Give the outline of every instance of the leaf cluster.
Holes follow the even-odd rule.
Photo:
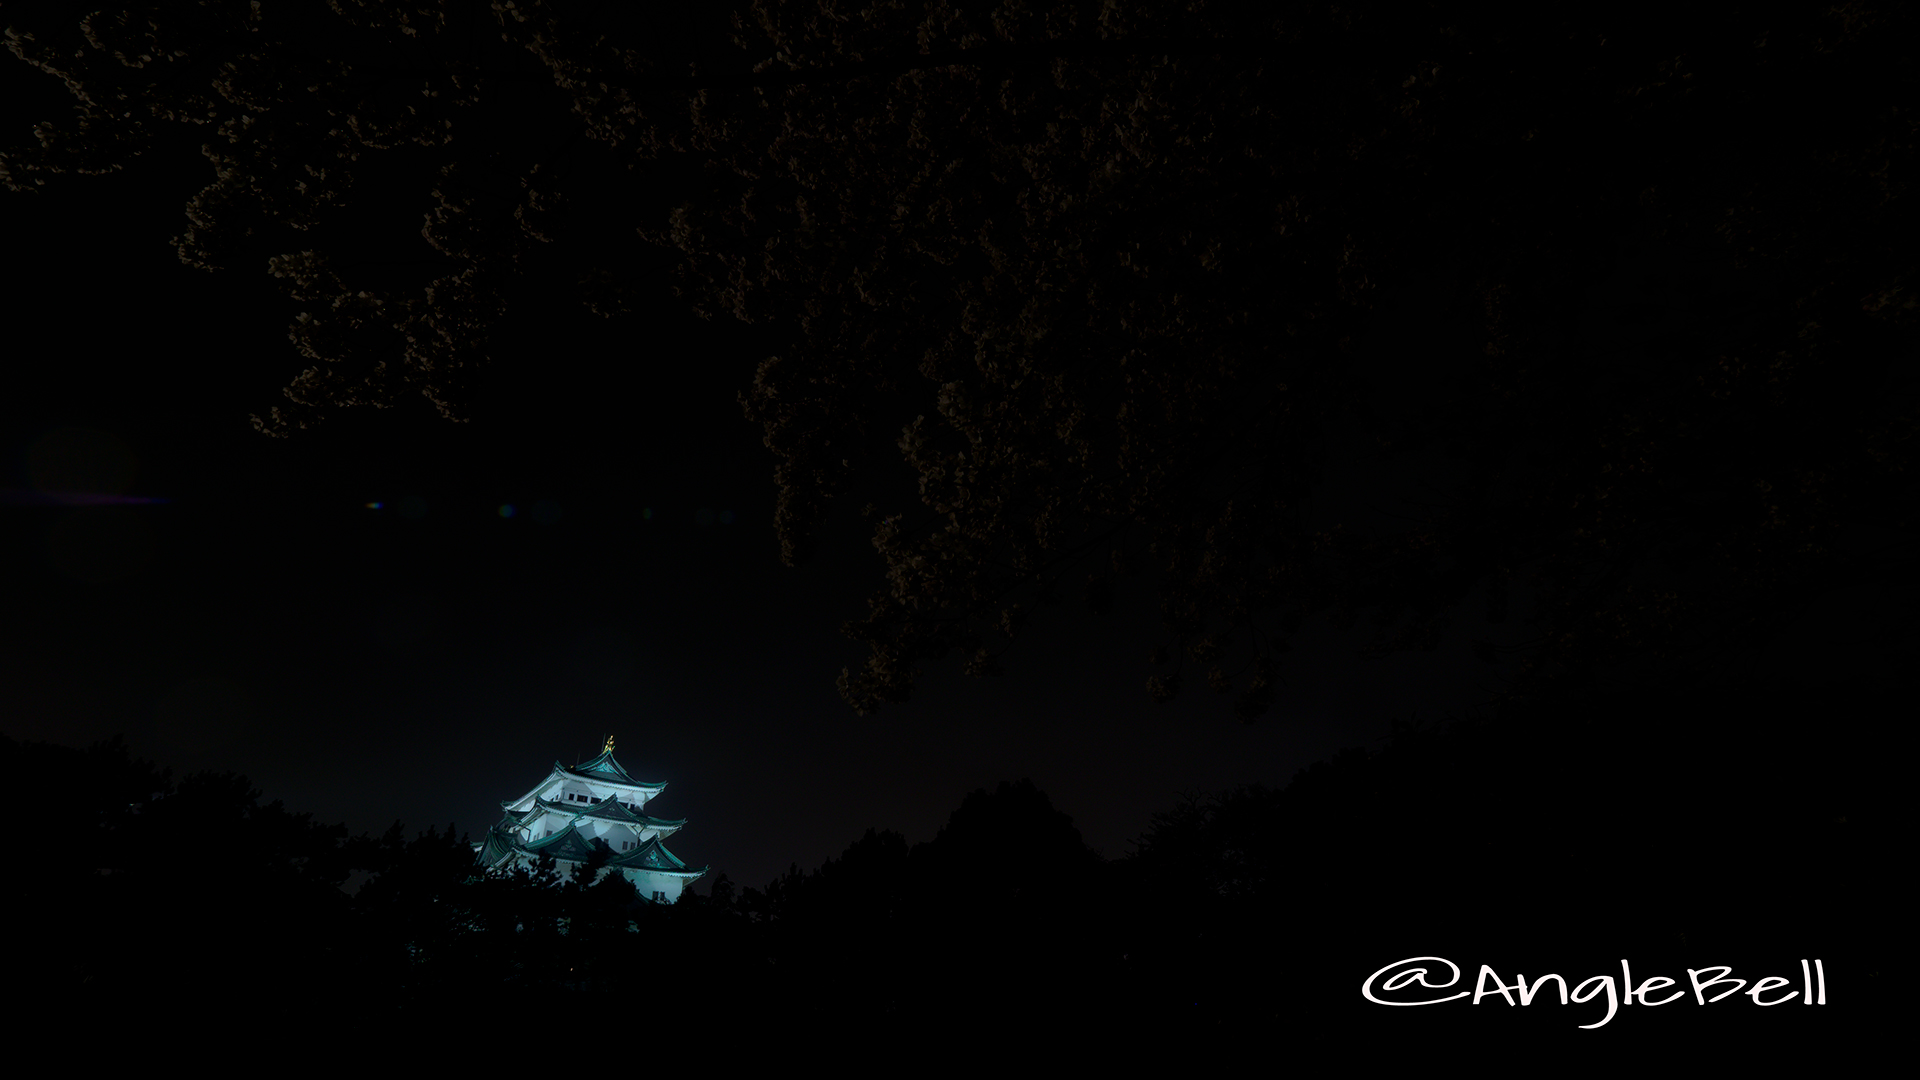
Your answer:
[[[100,171],[153,144],[164,124],[210,128],[215,182],[191,202],[182,259],[222,267],[287,226],[310,234],[377,159],[430,184],[425,286],[367,288],[316,243],[260,256],[303,304],[291,336],[308,365],[260,428],[281,435],[340,409],[420,393],[459,419],[512,299],[534,305],[547,279],[602,316],[631,311],[659,286],[641,249],[676,263],[673,290],[698,317],[750,323],[782,340],[740,399],[773,456],[782,556],[797,563],[833,501],[904,474],[912,489],[868,506],[885,578],[849,631],[870,653],[839,689],[863,713],[907,699],[921,665],[958,652],[969,674],[990,675],[1037,614],[1075,592],[1104,612],[1127,577],[1152,591],[1164,624],[1147,693],[1161,701],[1202,680],[1249,720],[1271,707],[1288,641],[1311,618],[1343,626],[1370,615],[1373,653],[1435,648],[1474,599],[1497,622],[1522,587],[1537,597],[1528,643],[1478,655],[1513,667],[1502,692],[1518,702],[1566,685],[1724,678],[1822,590],[1882,578],[1913,528],[1914,134],[1912,67],[1897,52],[1913,18],[1901,4],[1664,13],[1556,8],[1521,19],[1425,6],[1024,3],[751,4],[654,15],[496,2],[487,21],[433,7],[336,3],[328,35],[211,0],[199,7],[90,15],[72,53],[10,28],[10,48],[75,92],[75,121],[36,128],[40,147],[0,155],[0,179],[29,192],[54,173]],[[1395,533],[1315,517],[1338,442],[1358,430],[1396,467],[1445,459],[1455,472],[1428,518]],[[1652,241],[1690,254],[1608,297],[1617,269]],[[1391,336],[1382,297],[1429,296],[1416,336]],[[1892,536],[1895,545],[1863,556],[1848,534]]]

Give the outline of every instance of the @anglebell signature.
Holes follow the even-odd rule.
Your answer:
[[[1485,997],[1498,996],[1511,1006],[1530,1006],[1548,982],[1555,985],[1560,1003],[1586,1003],[1604,994],[1607,1014],[1595,1023],[1578,1025],[1582,1030],[1600,1028],[1612,1020],[1621,1004],[1659,1006],[1686,999],[1688,990],[1678,989],[1658,999],[1649,997],[1676,985],[1675,978],[1652,976],[1635,986],[1629,962],[1622,958],[1620,976],[1599,975],[1583,980],[1571,989],[1560,974],[1545,974],[1530,982],[1518,971],[1509,985],[1488,965],[1481,964],[1470,1004],[1479,1005]],[[1766,997],[1792,984],[1789,978],[1765,975],[1747,988],[1748,980],[1733,978],[1731,966],[1719,965],[1686,970],[1694,1001],[1705,1006],[1742,991],[1759,1006],[1786,1004],[1797,997],[1804,1004],[1826,1005],[1826,985],[1822,960],[1801,960],[1801,989],[1789,991],[1782,996]],[[1442,957],[1422,956],[1396,961],[1374,972],[1360,988],[1366,999],[1379,1005],[1410,1006],[1441,1004],[1470,996],[1466,989],[1445,997],[1426,997],[1422,1000],[1385,1000],[1374,991],[1392,994],[1415,986],[1424,990],[1445,990],[1460,983],[1461,969]],[[1429,982],[1430,968],[1416,965],[1430,960],[1444,965],[1450,974],[1445,982]],[[1709,997],[1705,992],[1726,983],[1735,984]],[[1387,972],[1396,972],[1377,985]]]

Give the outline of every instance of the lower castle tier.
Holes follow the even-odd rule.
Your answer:
[[[605,846],[611,853],[599,877],[618,871],[634,884],[641,896],[666,904],[677,900],[682,890],[707,872],[707,868],[691,869],[662,844],[664,838],[678,831],[686,821],[657,819],[643,812],[647,802],[662,792],[666,784],[637,782],[613,759],[611,738],[601,754],[590,761],[568,768],[556,762],[549,776],[519,800],[501,803],[505,815],[474,848],[480,864],[490,869],[533,865],[542,855],[551,854],[564,874],[588,859],[596,846]]]

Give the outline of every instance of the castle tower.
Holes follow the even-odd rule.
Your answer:
[[[635,781],[612,756],[613,739],[609,736],[600,756],[569,768],[555,761],[551,774],[518,800],[500,803],[506,815],[490,829],[485,840],[474,845],[479,863],[488,869],[533,865],[542,854],[552,854],[563,873],[586,861],[596,845],[608,846],[612,854],[600,876],[615,872],[624,874],[642,896],[656,902],[675,903],[683,889],[705,874],[708,868],[690,869],[660,842],[680,829],[686,821],[657,819],[643,812],[647,802],[664,791],[666,784]]]

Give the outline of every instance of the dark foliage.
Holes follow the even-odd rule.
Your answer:
[[[1663,974],[1711,964],[1779,966],[1782,956],[1823,955],[1848,1008],[1782,1026],[1751,1007],[1685,1015],[1712,1038],[1772,1038],[1775,1049],[1858,1036],[1877,1017],[1877,968],[1892,970],[1891,942],[1876,939],[1892,917],[1892,767],[1864,761],[1871,688],[1824,686],[1786,704],[1834,711],[1814,738],[1755,701],[1676,702],[1728,706],[1686,738],[1661,739],[1645,724],[1636,751],[1594,740],[1592,724],[1529,724],[1522,714],[1403,729],[1380,751],[1350,750],[1301,772],[1284,790],[1250,788],[1193,798],[1159,815],[1129,858],[1103,862],[1028,781],[970,794],[935,839],[911,846],[897,833],[872,830],[818,869],[738,892],[724,878],[670,906],[644,902],[617,874],[591,886],[553,869],[483,874],[451,830],[354,838],[257,800],[240,777],[195,776],[176,783],[113,743],[83,751],[0,740],[0,779],[54,806],[78,775],[95,787],[40,865],[4,890],[17,936],[10,954],[39,990],[24,1015],[72,1037],[103,1007],[139,1003],[115,1028],[128,1036],[257,1053],[320,1024],[339,1049],[428,1054],[435,1044],[394,1044],[395,1031],[529,1039],[544,1021],[521,1014],[532,1002],[564,1032],[571,1017],[634,1018],[634,1031],[679,1049],[728,1047],[746,1032],[777,1045],[838,1038],[847,1054],[920,1054],[973,1032],[1037,1049],[1119,1061],[1132,1052],[1203,1044],[1242,1052],[1281,1041],[1310,1056],[1355,1037],[1416,1039],[1423,1054],[1461,1045],[1576,1049],[1569,1010],[1523,1010],[1501,1019],[1368,1007],[1356,991],[1370,970],[1410,955],[1605,974],[1625,955]],[[341,887],[353,869],[368,875],[350,897]],[[520,1061],[528,1047],[507,1043],[493,1052]]]
[[[518,379],[629,397],[665,392],[686,350],[675,345],[630,372],[555,370],[545,358],[557,309],[658,322],[672,308],[754,326],[768,346],[743,404],[775,457],[781,542],[794,560],[832,501],[873,497],[874,538],[889,567],[868,615],[848,628],[871,652],[841,691],[861,711],[908,696],[917,666],[953,654],[984,676],[1047,607],[1077,593],[1104,610],[1122,578],[1144,578],[1165,617],[1161,672],[1122,657],[1157,700],[1204,680],[1248,719],[1271,708],[1289,640],[1305,618],[1374,618],[1377,650],[1430,649],[1467,604],[1499,614],[1517,585],[1538,592],[1537,636],[1508,655],[1507,691],[1739,678],[1742,658],[1824,589],[1884,579],[1913,526],[1914,129],[1910,5],[1547,6],[1518,21],[1501,7],[1424,4],[1003,3],[687,5],[395,5],[354,0],[323,8],[216,2],[93,13],[61,3],[21,11],[9,48],[74,91],[75,113],[0,156],[0,176],[18,195],[170,145],[201,146],[213,169],[176,246],[196,267],[267,267],[307,309],[290,330],[304,368],[260,428],[287,435],[344,409],[422,395],[464,420],[481,375],[505,359]],[[1393,534],[1311,517],[1338,435],[1357,431],[1398,468],[1443,461],[1456,471],[1427,520]]]
[[[0,738],[0,776],[33,817],[47,821],[29,844],[31,858],[9,860],[12,879],[3,891],[8,924],[17,929],[8,947],[14,970],[36,974],[28,1012],[64,1022],[84,1022],[90,1010],[73,1010],[76,1002],[131,1005],[127,1023],[140,1028],[215,1019],[272,1026],[292,1024],[341,986],[357,950],[348,895],[339,888],[370,853],[366,842],[348,843],[344,828],[319,824],[274,802],[263,806],[243,776],[202,773],[175,780],[149,763],[133,760],[118,740],[79,751]]]

